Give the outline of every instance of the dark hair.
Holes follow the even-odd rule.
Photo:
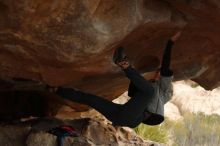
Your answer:
[[[151,112],[151,116],[145,119],[143,119],[145,120],[141,122],[148,125],[156,125],[161,124],[164,120],[164,116],[158,114],[152,113]]]

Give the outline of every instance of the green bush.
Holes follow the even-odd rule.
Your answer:
[[[194,113],[188,113],[184,114],[184,119],[181,121],[173,121],[166,119],[164,123],[158,126],[149,126],[142,124],[135,128],[136,133],[140,135],[143,139],[148,140],[155,141],[161,143],[167,143],[169,140],[171,134],[171,136],[172,146],[220,146],[220,116],[215,114],[211,115],[206,115],[202,113],[192,114]]]
[[[216,115],[206,115],[202,113],[195,114],[189,113],[188,113],[184,115],[184,119],[182,122],[166,121],[166,123],[168,126],[169,131],[171,132],[173,136],[174,146],[219,146],[220,144],[220,124],[219,126],[220,120],[220,116]]]
[[[195,88],[199,87],[199,84],[195,82],[193,82],[193,84],[192,82],[190,86],[193,88]]]
[[[168,139],[168,133],[166,129],[163,125],[163,124],[156,126],[148,126],[144,124],[140,124],[139,126],[134,129],[136,133],[144,139],[147,140],[149,140],[161,143],[166,143]]]

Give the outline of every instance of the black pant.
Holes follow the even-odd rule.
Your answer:
[[[123,126],[127,126],[134,127],[142,121],[137,122],[139,123],[134,123],[134,120],[141,117],[143,113],[146,108],[146,104],[153,95],[154,94],[154,90],[150,83],[146,80],[135,70],[131,67],[129,67],[125,70],[125,73],[130,80],[136,85],[139,90],[143,95],[144,96],[139,96],[131,98],[128,102],[122,105],[121,104],[117,104],[107,100],[102,97],[101,97],[87,93],[70,88],[67,88],[59,87],[56,93],[60,96],[73,101],[76,102],[88,105],[92,107],[102,114],[108,119],[114,123],[119,123],[117,124]]]

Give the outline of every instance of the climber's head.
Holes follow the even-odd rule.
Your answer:
[[[149,125],[153,125],[151,126],[161,124],[164,120],[164,116],[156,113],[152,113],[145,111],[144,114],[144,118],[142,122],[143,123]]]

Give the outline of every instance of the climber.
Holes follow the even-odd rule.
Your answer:
[[[60,87],[56,90],[56,94],[65,99],[84,104],[88,105],[92,107],[102,114],[116,126],[125,126],[133,128],[140,124],[141,122],[148,125],[157,125],[163,122],[164,118],[164,105],[167,101],[171,99],[172,93],[172,83],[173,73],[170,69],[171,49],[173,44],[180,36],[181,32],[177,32],[176,34],[171,37],[168,41],[163,55],[162,62],[159,72],[158,70],[154,71],[154,79],[148,80],[138,73],[130,64],[126,56],[123,51],[122,47],[118,48],[114,53],[113,58],[114,63],[120,67],[124,72],[127,77],[130,81],[128,92],[128,96],[132,97],[127,103],[123,104],[117,104],[107,100],[101,97],[70,88]]]

